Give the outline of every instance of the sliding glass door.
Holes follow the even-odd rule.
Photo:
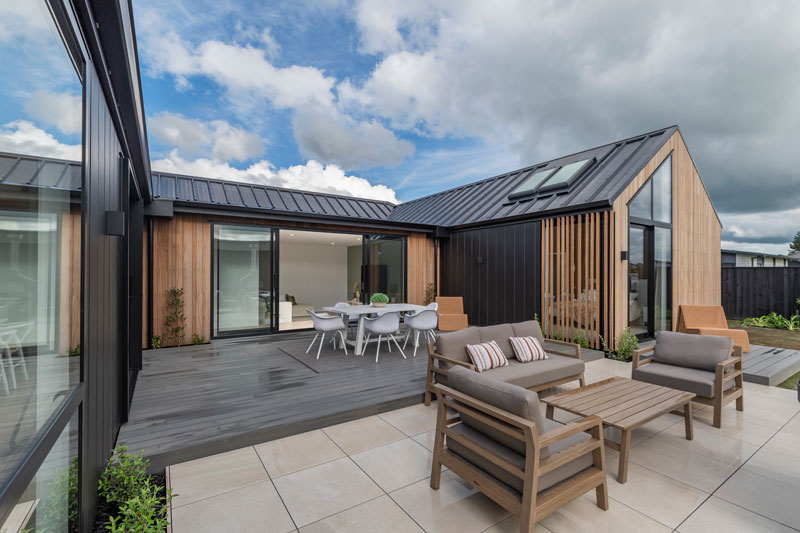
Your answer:
[[[218,336],[242,331],[268,332],[274,327],[273,228],[222,225],[214,224],[213,229],[213,300],[212,304],[213,336]]]
[[[406,280],[405,265],[405,236],[367,235],[364,243],[365,285],[364,296],[368,302],[370,295],[380,292],[388,295],[391,303],[405,302],[405,284]]]

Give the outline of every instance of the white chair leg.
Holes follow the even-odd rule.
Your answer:
[[[8,379],[5,371],[5,367],[4,363],[2,359],[2,353],[0,353],[0,378],[2,382],[5,394],[8,395],[10,394]]]
[[[406,359],[406,357],[404,353],[399,344],[394,336],[395,335],[389,335],[390,339],[395,343],[397,347],[404,359]],[[387,339],[387,344],[389,344],[389,342]]]
[[[10,348],[8,344],[5,345],[5,350],[8,361],[9,372],[10,378],[11,388],[15,390],[17,389],[17,383],[15,374],[13,358],[11,352]]]
[[[378,362],[379,354],[380,343],[381,341],[382,335],[379,335],[376,348],[376,356],[375,360],[376,364]]]
[[[309,352],[314,343],[317,339],[319,335],[319,333],[316,333],[314,338],[312,340],[306,351],[306,353],[310,353]]]
[[[324,342],[325,333],[322,333],[322,337],[320,341],[317,354],[316,359],[319,359],[320,354],[322,346],[323,346]]]
[[[403,346],[404,350],[410,337],[411,329],[412,328],[407,328],[406,331],[406,332]]]
[[[17,334],[13,333],[14,338],[16,339],[18,350],[18,356],[20,361],[16,366],[22,366],[23,372],[24,377],[26,381],[29,379],[24,355],[24,351],[21,340]]]
[[[346,356],[348,355],[346,344],[344,336],[344,332],[341,330],[338,331],[338,332],[341,338],[343,348]]]
[[[388,352],[391,353],[391,346],[388,340],[388,336],[387,338],[387,342]]]
[[[418,331],[414,332],[416,333],[414,345],[414,348],[413,357],[415,357],[419,342],[419,336],[420,332]]]

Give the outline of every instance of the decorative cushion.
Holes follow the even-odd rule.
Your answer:
[[[542,346],[536,338],[531,336],[525,337],[510,337],[509,341],[516,357],[521,362],[526,362],[542,360],[549,358],[545,352]]]
[[[508,360],[496,341],[490,341],[490,342],[466,346],[466,350],[479,373],[490,369],[502,367],[508,365]]]
[[[706,335],[687,334],[674,332],[663,331],[656,334],[656,342],[652,360],[659,363],[714,372],[716,364],[729,358],[733,349],[733,342],[731,338]]]

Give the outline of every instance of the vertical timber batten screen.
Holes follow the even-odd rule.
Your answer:
[[[603,340],[612,348],[613,336],[614,275],[613,233],[614,215],[612,210],[545,219],[542,223],[541,253],[542,261],[541,275],[542,327],[546,337],[574,343],[584,337],[592,349],[602,349]]]

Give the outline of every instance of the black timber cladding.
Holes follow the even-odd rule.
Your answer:
[[[401,204],[392,211],[389,221],[448,227],[455,227],[496,222],[506,219],[529,217],[553,211],[577,211],[593,205],[597,207],[610,206],[614,200],[678,128],[673,126],[646,134],[591,149],[455,188]],[[554,168],[578,161],[595,158],[595,163],[578,177],[574,183],[562,190],[541,192],[509,201],[509,195],[537,170]]]
[[[203,204],[235,208],[261,209],[295,214],[380,221],[388,220],[395,205],[390,202],[274,187],[262,185],[172,174],[153,172],[151,176],[151,189],[154,198],[171,200],[191,204]]]
[[[479,326],[515,322],[532,319],[535,313],[541,314],[541,222],[537,220],[511,224],[455,231],[441,245],[441,258],[442,264],[440,293],[444,296],[463,296],[464,310],[468,316],[470,324]]]

